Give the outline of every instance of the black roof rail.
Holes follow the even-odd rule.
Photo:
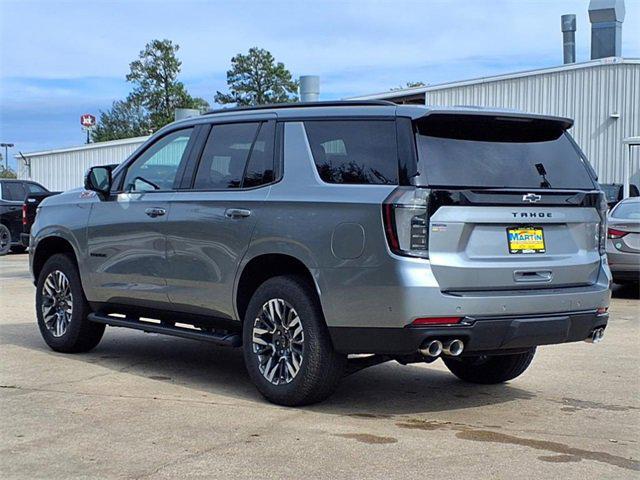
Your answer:
[[[343,100],[339,101],[329,101],[307,102],[269,104],[253,106],[234,107],[211,110],[204,113],[204,115],[233,112],[238,112],[256,110],[274,109],[295,108],[317,107],[366,106],[396,106],[396,104],[392,102],[384,100]]]

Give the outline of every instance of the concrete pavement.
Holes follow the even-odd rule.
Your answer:
[[[447,478],[531,478],[598,479],[640,478],[640,300],[633,289],[617,288],[604,343],[597,345],[579,343],[541,348],[526,374],[503,386],[466,385],[447,372],[443,364],[401,366],[392,361],[345,378],[335,395],[323,404],[297,409],[278,407],[264,401],[249,382],[240,351],[220,349],[198,342],[109,328],[99,346],[88,354],[66,355],[53,352],[42,341],[36,325],[33,304],[34,290],[28,274],[26,254],[0,257],[0,477],[4,479],[141,478],[273,478],[338,479],[367,478],[402,479],[432,476]]]

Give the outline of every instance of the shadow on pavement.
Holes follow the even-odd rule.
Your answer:
[[[109,328],[99,346],[90,353],[67,355],[53,352],[45,345],[35,324],[7,324],[0,326],[0,342],[4,345],[14,345],[33,350],[41,354],[97,365],[114,371],[167,382],[204,393],[219,395],[250,402],[265,402],[252,385],[245,370],[242,351],[218,348],[205,343]],[[315,412],[368,418],[463,409],[533,398],[534,394],[511,385],[488,386],[465,384],[449,373],[420,366],[401,366],[393,361],[357,373],[345,378],[334,395],[322,404],[307,407]],[[75,385],[83,384],[81,379]],[[37,361],[47,361],[40,357]]]

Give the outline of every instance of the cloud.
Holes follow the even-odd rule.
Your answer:
[[[560,64],[562,57],[560,14],[576,12],[578,61],[588,60],[590,35],[586,0],[461,0],[399,1],[330,0],[244,1],[151,0],[86,2],[0,0],[0,132],[34,145],[52,146],[77,136],[76,116],[84,110],[94,112],[109,106],[113,100],[124,97],[131,87],[124,80],[129,64],[152,38],[170,38],[181,46],[182,78],[191,93],[211,101],[216,90],[225,90],[225,74],[232,56],[253,46],[267,48],[297,76],[303,74],[321,75],[321,96],[326,99],[378,92],[413,81],[437,83]],[[640,1],[626,1],[627,14],[623,29],[623,54],[628,57],[640,56],[640,28]],[[56,117],[44,132],[37,119],[39,110]]]

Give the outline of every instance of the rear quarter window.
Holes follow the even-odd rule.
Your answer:
[[[338,184],[398,184],[398,160],[395,122],[390,120],[318,120],[304,122],[308,139],[318,173],[323,182]]]

